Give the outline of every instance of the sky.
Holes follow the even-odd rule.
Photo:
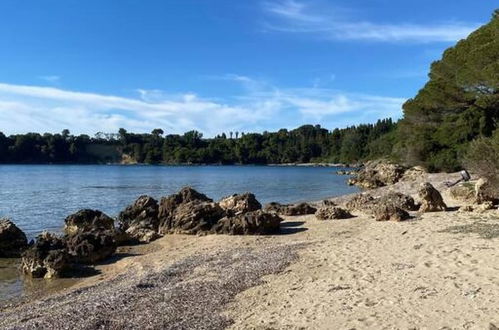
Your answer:
[[[319,124],[328,129],[373,122],[381,118],[401,118],[401,105],[425,85],[430,64],[441,57],[443,51],[489,20],[498,3],[491,0],[306,0],[1,0],[0,5],[0,131],[9,134],[33,132],[59,132],[66,128],[75,134],[94,134],[98,132],[116,132],[122,127],[132,132],[143,133],[160,127],[168,134],[178,134],[195,129],[209,136],[231,131],[248,132],[274,131],[283,128],[291,129],[306,124]]]

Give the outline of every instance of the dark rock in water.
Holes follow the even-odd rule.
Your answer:
[[[291,216],[304,215],[313,214],[318,210],[307,203],[301,203],[293,205],[286,204],[282,204],[275,202],[271,202],[273,203],[266,204],[264,208],[264,212],[276,213],[287,216]]]
[[[119,224],[119,228],[117,236],[119,243],[148,243],[160,237],[161,236],[157,234],[159,226],[159,220],[158,216],[159,212],[159,207],[158,203],[154,198],[144,195],[138,198],[133,204],[128,206],[125,210],[120,213],[118,217]]]
[[[106,259],[113,255],[116,250],[117,246],[115,239],[115,234],[114,230],[92,230],[90,231],[80,231],[66,239],[66,244],[67,250],[73,262],[85,264],[92,264]]]
[[[218,203],[222,209],[234,215],[255,211],[261,209],[263,206],[259,203],[254,194],[250,193],[246,193],[242,194],[235,194],[231,196],[226,197],[220,200]]]
[[[390,192],[382,197],[375,203],[379,205],[391,204],[404,210],[409,211],[416,211],[419,209],[419,205],[417,205],[412,197],[398,192]]]
[[[375,221],[402,221],[408,219],[410,216],[408,212],[392,204],[386,204],[382,205],[378,205],[374,210]]]
[[[211,233],[237,235],[261,235],[278,233],[280,229],[280,222],[284,220],[275,214],[263,212],[261,209],[256,211],[250,212],[230,217],[225,217],[217,222],[213,227]]]
[[[339,207],[331,206],[326,206],[318,209],[319,210],[315,213],[317,218],[320,220],[326,220],[343,219],[352,218],[353,216],[351,213],[346,210]]]
[[[84,209],[68,216],[65,220],[65,225],[64,232],[69,236],[73,235],[80,231],[103,230],[114,230],[114,220],[102,212],[97,210]]]
[[[22,251],[26,248],[28,244],[26,236],[15,224],[8,219],[0,219],[0,258],[9,258],[20,257]]]
[[[160,233],[171,233],[192,234],[205,233],[210,231],[212,227],[219,220],[226,215],[225,211],[217,204],[212,202],[194,201],[180,204],[174,209],[173,213],[168,220],[163,223],[160,229]]]
[[[36,278],[47,278],[60,277],[68,267],[68,256],[64,239],[48,232],[44,232],[37,237],[35,242],[22,254],[21,269],[26,275]]]
[[[427,212],[446,211],[447,207],[443,200],[443,199],[439,191],[433,187],[434,186],[427,182],[421,186],[421,188],[418,193],[419,197],[421,200],[421,206],[419,210],[421,212]]]
[[[158,216],[159,220],[159,232],[160,234],[168,232],[172,228],[171,225],[176,209],[181,205],[190,202],[195,202],[199,203],[204,202],[213,202],[213,200],[209,198],[205,195],[196,191],[190,187],[184,187],[177,193],[161,199],[159,206],[159,212]]]

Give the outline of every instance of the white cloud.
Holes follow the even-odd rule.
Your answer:
[[[160,90],[149,90],[139,89],[137,98],[71,91],[50,87],[28,86],[0,83],[0,128],[7,134],[33,131],[38,132],[58,132],[67,127],[74,133],[94,134],[99,131],[108,132],[116,132],[121,126],[133,132],[148,132],[155,128],[162,128],[168,133],[182,133],[195,128],[209,136],[232,130],[247,131],[275,130],[283,127],[292,128],[308,123],[319,123],[328,128],[374,121],[379,118],[392,117],[398,118],[401,114],[401,105],[405,99],[348,93],[328,89],[310,88],[281,88],[246,77],[233,75],[234,80],[238,83],[251,85],[242,94],[224,101],[212,101],[191,93],[172,95]]]
[[[264,2],[264,10],[271,17],[271,21],[265,24],[267,29],[281,32],[311,34],[327,39],[336,40],[362,40],[378,42],[414,42],[418,43],[439,42],[454,42],[467,36],[480,25],[480,24],[459,22],[445,22],[437,24],[422,25],[405,23],[401,24],[375,23],[367,21],[361,21],[350,18],[338,9],[334,10],[315,5],[313,1],[303,2],[292,0],[274,0]]]
[[[47,82],[52,83],[58,83],[60,81],[61,77],[56,75],[49,75],[47,76],[39,76],[38,78]]]

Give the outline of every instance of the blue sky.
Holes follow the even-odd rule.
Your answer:
[[[251,0],[1,0],[0,5],[0,130],[7,134],[30,132],[58,132],[67,127],[74,133],[115,132],[120,126],[135,132],[146,132],[158,127],[169,133],[181,133],[195,128],[209,136],[228,131],[258,131],[297,127],[303,124],[318,124],[331,129],[387,117],[400,118],[402,104],[425,84],[430,63],[440,58],[441,52],[489,20],[495,7],[493,1],[433,0],[408,1],[380,0]]]

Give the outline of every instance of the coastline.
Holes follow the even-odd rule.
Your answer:
[[[498,238],[486,239],[472,233],[451,233],[448,228],[470,225],[470,218],[493,225],[497,222],[496,211],[492,210],[479,215],[453,211],[421,214],[412,213],[413,219],[403,222],[376,222],[366,214],[356,213],[353,219],[321,222],[313,216],[284,217],[283,234],[268,236],[236,236],[214,235],[202,236],[168,235],[150,244],[124,248],[113,262],[96,266],[99,274],[82,279],[72,287],[44,297],[0,306],[0,328],[29,328],[36,321],[41,326],[56,326],[64,324],[77,324],[76,328],[86,328],[98,325],[124,326],[121,308],[131,315],[128,326],[177,327],[200,328],[206,326],[213,328],[288,328],[305,327],[325,329],[334,323],[338,328],[421,327],[459,327],[484,328],[490,323],[499,324],[499,294],[496,289],[498,256],[495,252]],[[454,208],[463,204],[451,198],[443,188],[443,181],[455,179],[458,174],[429,174],[426,179],[439,189],[450,206]],[[381,195],[393,190],[415,195],[420,182],[407,181],[369,191],[374,195]],[[352,194],[330,199],[340,204],[346,202]]]

